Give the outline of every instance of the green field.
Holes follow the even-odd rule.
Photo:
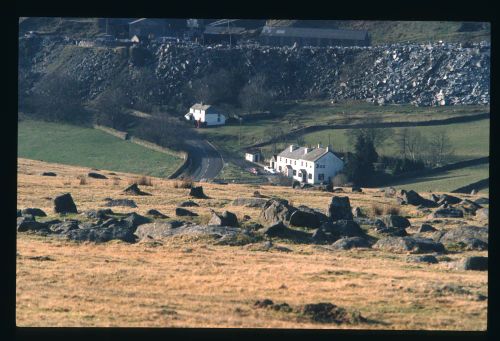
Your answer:
[[[151,150],[128,141],[125,141],[98,130],[65,124],[28,120],[24,120],[18,123],[18,156],[25,158],[50,162],[89,167],[93,168],[127,172],[162,177],[168,177],[183,161],[178,157]]]
[[[435,126],[421,127],[416,127],[410,128],[421,132],[424,136],[429,137],[433,134],[441,130],[445,130],[454,149],[453,157],[448,161],[456,161],[477,158],[489,155],[489,138],[490,120],[478,120],[480,121]],[[329,139],[334,149],[338,151],[353,151],[353,146],[349,145],[348,134],[349,130],[342,130],[326,130],[304,135],[306,144],[316,145],[321,142],[324,146],[328,144]],[[397,145],[389,138],[384,144],[377,149],[378,153],[384,155],[395,155]],[[393,132],[397,132],[401,128],[395,128]]]
[[[306,101],[302,102],[277,102],[271,111],[272,115],[269,119],[262,119],[258,121],[248,122],[243,121],[240,128],[238,124],[202,130],[207,138],[222,148],[230,152],[240,153],[245,146],[264,141],[270,139],[270,132],[278,128],[286,133],[297,127],[321,124],[353,124],[366,122],[367,118],[375,118],[381,121],[418,121],[449,118],[450,117],[489,112],[489,106],[481,106],[477,105],[465,106],[421,107],[415,107],[411,105],[399,105],[379,106],[359,101],[354,101],[332,104],[328,101]],[[321,138],[323,143],[328,143],[328,129],[317,133],[306,135],[307,137],[312,136],[306,142],[318,143]],[[346,141],[342,136],[342,130],[331,130],[336,135],[334,145],[347,146]]]
[[[397,188],[404,189],[412,189],[416,191],[432,191],[437,192],[441,191],[445,192],[454,190],[458,188],[475,182],[489,177],[489,164],[482,164],[484,165],[473,166],[444,172],[437,174],[410,179],[400,180],[390,184],[391,185]],[[488,189],[483,189],[478,192],[488,194]]]

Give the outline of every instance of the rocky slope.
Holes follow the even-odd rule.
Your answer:
[[[178,90],[190,85],[192,81],[222,69],[235,69],[246,79],[258,73],[265,73],[269,87],[280,99],[327,98],[332,100],[359,99],[381,105],[407,103],[424,106],[433,105],[488,104],[490,100],[490,57],[491,49],[489,43],[472,43],[467,45],[443,43],[427,44],[397,44],[363,48],[352,47],[319,48],[297,47],[293,48],[205,46],[182,44],[153,44],[144,47],[118,48],[77,47],[74,41],[44,37],[20,38],[20,71],[27,75],[30,88],[42,74],[53,72],[69,72],[83,83],[86,97],[93,98],[102,91],[117,73],[125,72],[132,78],[135,71],[141,68],[153,70],[160,83],[160,87],[154,91],[154,100],[164,104],[173,98],[183,99],[184,94]]]

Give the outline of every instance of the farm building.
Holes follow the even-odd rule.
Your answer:
[[[331,182],[334,176],[343,169],[344,163],[342,159],[334,153],[330,146],[323,148],[319,145],[315,148],[301,147],[291,145],[277,155],[273,156],[270,162],[270,167],[285,175],[301,182],[312,184],[328,183]]]
[[[370,46],[370,40],[368,32],[364,30],[348,30],[334,29],[312,28],[286,27],[280,27],[264,26],[259,39],[262,44],[280,46],[290,46],[296,44],[303,46]]]
[[[211,126],[224,125],[226,120],[226,115],[221,112],[221,111],[210,105],[206,105],[197,103],[191,107],[189,112],[184,116],[187,120],[193,121],[197,127],[207,126]]]
[[[262,156],[260,150],[254,149],[250,150],[247,150],[245,154],[245,158],[247,161],[254,162],[259,162],[262,160]]]
[[[129,38],[136,36],[142,39],[156,39],[160,37],[164,37],[171,36],[176,37],[181,35],[186,28],[186,19],[160,19],[142,18],[133,21],[129,23]]]
[[[242,35],[245,31],[245,28],[241,27],[213,26],[206,26],[203,35],[204,43],[209,44],[214,44],[223,43],[232,44],[237,43],[239,39],[241,39]]]

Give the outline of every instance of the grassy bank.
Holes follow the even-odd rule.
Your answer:
[[[27,120],[19,122],[18,129],[18,156],[25,158],[50,162],[126,172],[162,177],[168,176],[181,164],[183,160],[173,155],[169,155],[145,148],[128,141],[125,141],[98,130],[65,124]]]

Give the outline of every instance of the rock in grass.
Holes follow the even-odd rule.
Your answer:
[[[269,199],[261,198],[237,198],[233,200],[232,205],[237,206],[254,207],[258,208],[262,208],[265,206]]]
[[[436,230],[432,225],[423,223],[418,229],[417,232],[421,233],[424,232],[435,232]]]
[[[60,213],[64,214],[69,213],[78,213],[77,208],[70,193],[66,193],[56,197],[54,200],[54,209],[55,213]]]
[[[457,264],[457,269],[462,270],[466,270],[487,271],[488,269],[488,257],[477,256],[473,256],[471,257],[467,257],[465,258]]]
[[[172,221],[168,222],[157,222],[145,224],[139,226],[134,233],[139,239],[152,238],[156,239],[161,238],[168,237],[172,235],[172,230],[179,227],[183,225],[183,222],[177,221]]]
[[[408,262],[421,263],[425,263],[434,264],[438,263],[438,261],[436,257],[432,255],[410,255],[412,256],[408,256],[406,260]]]
[[[338,240],[331,245],[331,248],[337,250],[348,250],[354,248],[370,248],[370,244],[369,243],[366,239],[359,237],[349,237],[347,238],[342,238]]]
[[[410,227],[411,225],[408,219],[404,217],[397,215],[387,215],[382,217],[382,221],[386,224],[387,227],[391,227],[402,228]]]
[[[47,229],[48,225],[47,224],[35,221],[33,217],[20,217],[18,218],[17,219],[17,231],[20,232],[35,231],[39,231]]]
[[[488,221],[489,219],[489,208],[480,208],[482,209],[478,209],[475,213],[475,216],[480,220]]]
[[[136,241],[136,237],[133,232],[130,228],[123,226],[119,226],[113,225],[108,227],[100,227],[84,229],[78,229],[72,230],[66,233],[67,239],[77,241],[89,241],[99,243],[107,242],[111,240],[121,240],[127,242],[132,243]]]
[[[175,209],[175,212],[176,216],[198,216],[198,214],[183,208],[179,208],[179,207]]]
[[[189,194],[192,197],[201,199],[208,198],[204,193],[203,188],[202,186],[194,186],[196,187],[191,187]]]
[[[53,172],[44,172],[40,174],[43,176],[49,176],[53,177],[57,176],[57,174]]]
[[[123,192],[128,194],[130,195],[149,196],[152,194],[143,191],[139,189],[139,188],[136,182],[125,189]]]
[[[157,219],[162,219],[167,218],[169,217],[165,215],[159,211],[155,209],[151,209],[147,211],[146,214],[147,215],[151,216]]]
[[[380,250],[397,253],[417,253],[436,252],[440,253],[445,251],[443,244],[436,242],[431,239],[423,238],[416,238],[406,236],[408,237],[388,237],[379,239],[374,245],[373,247]]]
[[[128,199],[115,199],[107,198],[107,202],[106,202],[105,206],[111,207],[118,206],[122,206],[134,208],[137,208],[137,205],[134,200]]]
[[[216,212],[212,211],[212,215],[209,222],[208,221],[208,225],[223,226],[227,226],[238,227],[239,225],[237,217],[234,213],[227,211],[225,211],[221,214],[217,214]]]
[[[327,208],[327,216],[333,220],[352,220],[353,218],[352,210],[348,196],[343,197],[337,196],[333,196]]]
[[[88,177],[98,179],[109,179],[106,176],[98,173],[93,172],[89,172],[88,175]]]
[[[38,208],[26,208],[21,211],[22,215],[31,215],[35,217],[45,217],[47,216],[45,212],[42,210]]]
[[[447,208],[440,208],[438,209],[429,216],[429,218],[463,218],[464,215],[462,210],[454,208],[449,207]]]
[[[442,234],[439,238],[439,242],[440,242],[446,245],[450,244],[454,244],[466,241],[466,240],[471,238],[480,240],[488,244],[488,228],[483,227],[471,226],[458,226],[460,227],[453,228],[446,232]]]
[[[308,212],[300,210],[296,210],[298,211],[295,211],[291,214],[289,222],[291,226],[297,226],[309,228],[318,228],[320,224],[320,219],[313,213]]]
[[[270,199],[266,204],[259,215],[267,222],[271,224],[278,223],[276,222],[284,221],[289,222],[291,214],[297,210],[297,209],[289,204],[287,200],[279,199]]]
[[[284,225],[282,221],[280,221],[270,226],[260,229],[259,232],[269,237],[275,237],[287,239],[306,239],[310,238],[310,234],[306,233],[306,232],[294,230],[289,228]]]
[[[199,207],[199,203],[198,205],[196,202],[189,200],[187,201],[182,202],[177,206],[182,207]]]

